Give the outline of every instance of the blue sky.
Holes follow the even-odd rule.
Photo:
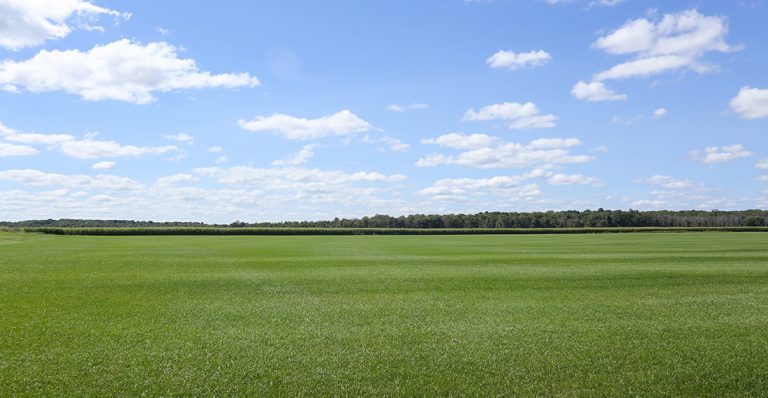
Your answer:
[[[767,1],[503,0],[184,2],[80,0],[0,0],[0,219],[103,218],[221,222],[295,220],[387,214],[584,209],[743,209],[768,207],[768,14]]]

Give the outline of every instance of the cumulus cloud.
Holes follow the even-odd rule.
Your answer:
[[[519,53],[508,50],[500,50],[488,58],[487,57],[486,63],[493,68],[501,68],[511,70],[516,70],[525,67],[534,67],[541,66],[549,62],[552,58],[550,54],[545,51],[541,50]]]
[[[58,146],[59,150],[66,155],[81,159],[111,158],[128,156],[134,157],[151,154],[162,154],[179,150],[176,146],[141,147],[132,145],[123,145],[114,141],[108,141],[88,139],[78,140],[65,141]]]
[[[98,162],[93,165],[92,164],[92,169],[97,170],[103,170],[110,169],[114,167],[116,163],[112,161],[100,161],[102,162]]]
[[[761,169],[768,169],[768,158],[764,159],[762,159],[758,161],[755,165],[756,168]]]
[[[580,174],[572,174],[556,173],[550,175],[547,179],[547,183],[554,185],[586,185],[599,186],[601,183],[600,179],[595,177],[587,176]]]
[[[153,42],[145,45],[127,39],[123,39],[83,52],[79,50],[43,50],[33,57],[24,61],[7,60],[0,64],[0,83],[6,91],[18,91],[22,87],[30,92],[63,91],[77,95],[86,100],[94,101],[105,100],[117,100],[140,104],[150,103],[156,99],[152,93],[189,89],[221,87],[254,87],[260,84],[259,80],[246,73],[232,74],[215,74],[200,70],[193,59],[179,58],[176,48],[164,42]]]
[[[472,109],[467,110],[462,120],[469,121],[508,120],[507,127],[511,129],[524,129],[550,128],[556,126],[557,117],[551,114],[547,115],[540,115],[540,111],[536,105],[530,102],[523,104],[515,102],[506,102],[499,104],[494,104],[483,107],[478,110]]]
[[[600,82],[596,82],[586,83],[582,81],[577,82],[571,90],[571,94],[578,99],[591,102],[624,100],[628,97],[624,94],[620,94],[606,87],[604,83]]]
[[[418,110],[428,109],[430,105],[423,103],[412,103],[408,105],[391,104],[386,107],[387,110],[395,112],[405,112],[409,111]]]
[[[744,119],[752,119],[768,117],[768,89],[760,89],[747,86],[741,88],[737,96],[730,101],[730,105],[731,109]]]
[[[471,178],[442,179],[435,182],[430,186],[416,192],[416,195],[429,196],[431,200],[438,201],[462,201],[466,200],[471,196],[483,195],[488,194],[503,195],[506,201],[524,198],[538,196],[542,194],[537,184],[523,184],[539,171],[521,175],[505,176],[498,176],[477,179]]]
[[[460,133],[449,133],[433,138],[420,140],[422,144],[434,144],[449,148],[460,149],[472,149],[486,147],[497,143],[500,139],[484,134],[473,134],[467,135]]]
[[[744,148],[742,144],[734,144],[734,145],[718,147],[716,146],[706,147],[703,152],[698,150],[691,151],[691,157],[696,160],[709,164],[719,163],[737,159],[749,157],[753,154]]]
[[[100,27],[81,23],[92,21],[103,15],[126,18],[131,15],[95,5],[88,1],[80,0],[0,0],[0,46],[12,50],[18,50],[25,47],[41,45],[47,40],[58,39],[65,37],[71,33],[74,28],[82,28],[88,30],[104,30]]]
[[[279,166],[294,166],[303,164],[307,162],[310,158],[314,156],[314,152],[313,150],[317,145],[304,145],[298,152],[287,157],[283,159],[276,160],[272,162],[272,165]]]
[[[68,156],[83,159],[110,158],[128,156],[139,156],[151,154],[162,154],[177,151],[179,147],[173,146],[144,146],[124,145],[114,141],[96,140],[92,138],[93,134],[87,135],[85,139],[80,140],[69,134],[50,134],[21,132],[10,128],[0,123],[0,138],[11,142],[35,145],[46,145],[49,150],[59,151]],[[23,154],[34,154],[39,151],[31,146],[6,144],[8,151],[27,152]]]
[[[695,10],[688,10],[675,14],[666,14],[658,22],[643,18],[629,21],[609,34],[598,39],[593,46],[610,54],[619,55],[630,55],[635,58],[596,74],[593,78],[597,81],[635,77],[643,77],[684,68],[701,73],[712,70],[714,66],[701,63],[700,59],[708,52],[728,52],[738,50],[740,47],[730,45],[724,41],[729,29],[726,18],[719,16],[706,16]]]
[[[284,114],[275,114],[271,116],[259,116],[252,120],[239,120],[240,127],[248,131],[257,132],[267,131],[277,133],[288,139],[295,140],[306,140],[322,138],[336,135],[341,136],[370,130],[374,127],[369,123],[348,110],[343,110],[332,115],[311,119],[302,118]]]
[[[36,145],[34,144],[49,145],[56,144],[74,139],[73,135],[63,134],[52,134],[30,133],[21,132],[10,128],[4,125],[0,121],[0,138],[10,142]]]
[[[668,114],[668,110],[665,108],[657,108],[653,113],[653,118],[655,119],[659,119],[667,115]]]
[[[193,182],[198,180],[198,178],[190,174],[177,174],[169,176],[164,176],[157,179],[155,186],[165,187],[187,182]]]
[[[208,152],[215,153],[219,153],[223,151],[223,147],[219,146],[212,146],[207,149]]]
[[[688,188],[693,186],[693,181],[685,179],[687,180],[676,179],[670,176],[657,174],[644,180],[645,182],[649,184],[661,186],[668,189],[677,189]]]
[[[131,190],[138,190],[145,187],[138,182],[129,178],[117,176],[101,174],[95,177],[84,175],[67,175],[55,173],[49,173],[38,170],[30,169],[14,169],[8,170],[0,171],[0,180],[12,181],[31,186],[58,186],[66,188],[93,189],[98,189],[110,191]]]
[[[464,201],[486,195],[496,195],[506,201],[514,201],[538,196],[542,194],[538,185],[530,180],[544,178],[550,185],[559,185],[590,184],[594,186],[600,186],[600,180],[594,177],[589,177],[577,174],[568,174],[556,173],[538,168],[522,174],[505,176],[496,176],[488,178],[452,178],[438,180],[428,187],[417,191],[415,195],[429,196],[432,201]]]
[[[614,66],[608,70],[597,73],[592,77],[598,81],[617,79],[621,79],[631,77],[645,77],[663,72],[680,68],[689,64],[690,60],[685,57],[673,55],[666,55],[647,58],[631,61]]]
[[[0,142],[0,157],[17,156],[21,156],[34,155],[40,152],[36,148],[26,145],[20,145]]]
[[[534,140],[525,145],[520,143],[510,142],[505,142],[499,139],[490,140],[484,137],[463,136],[454,132],[451,135],[441,136],[424,142],[457,149],[468,149],[455,155],[433,153],[419,159],[415,165],[419,167],[432,167],[442,165],[457,165],[480,168],[509,168],[541,165],[546,166],[569,163],[581,163],[591,161],[593,157],[586,155],[573,155],[570,148],[581,145],[580,139],[572,138],[546,138]],[[486,145],[481,145],[484,140]]]
[[[212,167],[208,168],[198,168],[193,171],[200,176],[214,178],[220,183],[230,185],[246,186],[272,190],[287,189],[301,191],[332,191],[345,184],[362,182],[375,183],[403,182],[407,177],[401,174],[387,175],[377,172],[363,172],[347,173],[340,171],[333,171],[295,167],[273,168],[256,168],[245,166],[236,166],[229,168]]]

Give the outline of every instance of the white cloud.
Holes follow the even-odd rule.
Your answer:
[[[619,64],[605,71],[597,73],[593,78],[597,81],[635,77],[643,77],[684,68],[701,73],[713,70],[715,66],[703,64],[699,62],[705,53],[713,51],[722,52],[737,51],[739,47],[728,45],[724,39],[728,32],[727,19],[719,16],[705,16],[695,10],[688,10],[675,14],[666,14],[657,22],[644,18],[629,21],[609,34],[598,39],[593,46],[610,54],[621,55],[632,55],[636,58]]]
[[[461,133],[448,133],[435,138],[423,139],[420,143],[427,144],[436,144],[447,148],[464,149],[472,149],[486,147],[494,144],[498,142],[498,138],[483,134],[475,134],[465,135]]]
[[[739,116],[745,119],[752,119],[768,117],[768,89],[760,89],[747,86],[741,88],[737,96],[730,101],[730,106],[733,111],[739,114]]]
[[[441,154],[432,153],[425,156],[417,160],[417,161],[414,165],[417,167],[433,167],[450,163],[455,162],[455,159]]]
[[[27,133],[19,132],[4,125],[0,121],[0,137],[7,141],[25,144],[36,144],[49,145],[56,144],[74,139],[73,135],[63,134],[51,134]]]
[[[690,59],[681,56],[673,55],[665,55],[640,59],[623,63],[615,66],[605,71],[600,72],[594,75],[593,79],[599,81],[621,79],[632,77],[645,77],[656,74],[681,68],[690,65]]]
[[[472,136],[447,135],[424,141],[425,142],[460,149],[469,149],[456,155],[430,154],[418,160],[415,165],[419,167],[430,167],[449,164],[480,168],[509,168],[541,165],[546,166],[568,163],[579,163],[591,161],[592,156],[571,154],[569,149],[582,144],[577,138],[547,138],[534,140],[526,145],[512,142],[506,142],[496,139],[492,145],[480,146],[481,139],[472,144]]]
[[[756,168],[761,169],[768,169],[768,158],[764,159],[762,159],[758,161],[755,165]]]
[[[389,104],[386,108],[387,110],[395,112],[405,112],[415,110],[419,110],[428,109],[430,105],[423,103],[412,103],[408,105]]]
[[[82,21],[95,20],[101,15],[128,18],[131,14],[122,14],[116,11],[95,5],[88,1],[80,0],[0,0],[0,46],[12,50],[18,50],[25,47],[41,45],[47,40],[64,38],[74,29],[70,22],[78,19]],[[73,27],[88,30],[104,30],[100,27],[81,24]]]
[[[24,156],[37,154],[39,151],[33,147],[25,145],[19,145],[1,142],[0,143],[0,157],[17,156]]]
[[[194,144],[194,137],[188,134],[184,133],[180,133],[176,134],[170,134],[164,135],[164,138],[174,141],[191,145]]]
[[[0,84],[12,89],[23,87],[29,92],[64,91],[91,101],[108,100],[117,100],[140,104],[150,103],[155,100],[153,92],[166,92],[178,90],[217,87],[254,87],[261,83],[247,73],[214,75],[206,71],[200,71],[194,59],[179,59],[176,48],[164,42],[155,42],[145,45],[125,39],[98,46],[86,52],[78,50],[43,50],[33,57],[24,61],[7,60],[0,64]]]
[[[208,152],[215,153],[219,153],[223,151],[223,147],[219,146],[213,146],[211,147],[207,148]]]
[[[138,182],[129,178],[110,175],[101,174],[95,177],[84,175],[66,175],[54,173],[48,173],[32,169],[0,170],[0,180],[5,180],[12,181],[31,186],[60,186],[65,188],[98,189],[110,191],[131,190],[138,190],[145,187]]]
[[[554,185],[584,185],[588,184],[594,186],[599,186],[601,183],[600,179],[594,177],[586,176],[579,174],[571,174],[555,173],[548,177],[547,180],[548,183]]]
[[[428,196],[435,201],[463,201],[475,196],[490,194],[503,196],[507,200],[518,200],[522,198],[533,197],[541,195],[541,192],[537,184],[524,184],[524,182],[534,176],[539,176],[537,171],[528,174],[508,176],[496,176],[488,178],[475,179],[471,178],[443,179],[437,181],[431,186],[417,191],[416,195]]]
[[[162,154],[177,151],[177,146],[140,147],[132,145],[123,145],[113,141],[93,140],[97,133],[88,133],[85,139],[79,140],[71,134],[48,134],[19,132],[0,123],[0,138],[12,142],[36,145],[46,145],[49,150],[59,151],[69,156],[81,159],[109,158],[127,156],[141,156],[147,154]],[[8,151],[27,152],[23,154],[34,154],[39,151],[31,146],[4,144]],[[184,134],[179,134],[183,140],[189,138]]]
[[[305,145],[296,153],[291,155],[284,159],[276,160],[272,162],[272,165],[279,166],[294,166],[303,164],[307,162],[307,160],[314,156],[314,152],[313,150],[317,145]]]
[[[521,199],[534,197],[542,194],[537,184],[528,182],[533,179],[545,178],[548,183],[552,185],[590,184],[594,186],[600,185],[599,179],[592,177],[555,173],[540,168],[536,168],[524,174],[475,179],[471,178],[453,178],[437,180],[432,186],[417,191],[416,195],[430,196],[433,201],[464,201],[487,195],[497,195],[505,201],[511,200],[516,201]]]
[[[92,169],[97,170],[103,170],[110,169],[114,167],[116,163],[112,161],[100,161],[102,162],[98,162],[93,165],[92,164]]]
[[[653,113],[653,118],[655,119],[659,119],[667,115],[668,114],[668,110],[665,108],[657,108]]]
[[[536,105],[530,102],[523,104],[515,102],[507,102],[499,104],[494,104],[483,107],[478,110],[472,109],[467,110],[462,120],[467,121],[509,120],[507,127],[511,129],[524,129],[549,128],[556,126],[557,117],[553,115],[539,115],[540,112]]]
[[[541,66],[549,62],[552,58],[550,54],[542,50],[533,51],[521,53],[517,53],[510,51],[501,50],[489,57],[486,62],[491,68],[502,68],[510,70],[516,70],[527,66],[532,67]]]
[[[141,147],[130,145],[123,145],[113,141],[107,141],[88,139],[76,140],[62,142],[58,147],[61,152],[68,156],[83,159],[110,158],[128,156],[133,156],[133,157],[151,154],[162,154],[177,151],[179,147],[173,146],[145,147]]]
[[[531,141],[526,148],[538,150],[545,149],[556,149],[573,147],[581,145],[580,140],[576,138],[542,138]]]
[[[547,115],[543,115],[527,117],[524,117],[513,121],[508,124],[508,128],[513,129],[527,130],[531,129],[544,128],[550,128],[556,126],[557,117],[551,114]]]
[[[670,176],[662,175],[657,174],[644,180],[647,184],[658,185],[668,189],[677,189],[688,188],[693,186],[693,182],[690,180],[684,180],[676,179]]]
[[[394,152],[404,152],[410,149],[410,144],[404,143],[399,139],[394,137],[389,136],[373,137],[367,135],[362,138],[362,142],[369,144],[382,144],[387,145],[388,149]]]
[[[582,81],[577,82],[571,90],[571,94],[578,99],[591,102],[623,100],[627,98],[627,96],[623,94],[619,94],[610,89],[607,88],[603,82],[596,82],[586,83]]]
[[[228,223],[236,219],[251,221],[313,220],[339,217],[359,217],[372,214],[397,214],[412,213],[416,210],[402,199],[393,198],[401,184],[395,183],[362,181],[328,185],[319,181],[305,180],[294,188],[282,188],[285,184],[266,184],[262,187],[218,187],[215,181],[202,181],[198,183],[213,186],[209,188],[197,187],[195,182],[206,177],[191,173],[163,177],[141,189],[116,191],[55,187],[41,191],[35,187],[0,191],[0,212],[13,220],[59,218],[145,219],[159,221],[199,221]]]
[[[515,102],[514,103],[506,102],[505,103],[489,105],[482,108],[478,111],[471,109],[465,112],[463,119],[465,121],[483,121],[500,119],[509,120],[537,115],[539,111],[535,104],[529,102],[522,104]]]
[[[264,168],[256,168],[245,166],[236,166],[227,169],[218,167],[194,169],[195,173],[202,176],[214,178],[220,183],[229,185],[246,186],[266,190],[291,190],[297,192],[314,191],[331,192],[346,184],[364,182],[386,182],[391,183],[404,181],[407,177],[401,174],[387,175],[376,172],[363,172],[347,173],[340,171],[331,171],[298,167]]]
[[[691,151],[691,157],[696,160],[709,164],[719,163],[751,156],[753,154],[742,146],[744,145],[735,144],[734,145],[718,147],[716,146],[706,147],[703,152],[703,153],[698,150]]]
[[[190,174],[176,174],[174,175],[161,177],[156,181],[155,186],[164,187],[175,185],[179,183],[192,182],[199,180],[194,176]]]
[[[288,139],[297,140],[305,140],[321,138],[336,135],[346,135],[371,130],[373,126],[348,110],[343,110],[332,115],[322,117],[315,119],[306,119],[283,114],[275,114],[271,116],[259,116],[252,120],[239,120],[239,124],[243,129],[254,132],[268,131],[277,133]]]

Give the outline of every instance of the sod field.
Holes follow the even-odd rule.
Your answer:
[[[0,233],[0,397],[37,396],[521,396],[768,396],[768,233],[727,232],[547,235],[349,236],[82,236]]]

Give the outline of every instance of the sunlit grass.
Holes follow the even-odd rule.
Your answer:
[[[365,395],[688,396],[759,396],[768,391],[768,233],[724,233],[468,236],[185,236],[90,237],[0,233],[0,396],[102,396]]]

